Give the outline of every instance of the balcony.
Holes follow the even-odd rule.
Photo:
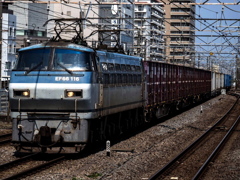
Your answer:
[[[164,35],[166,33],[164,31],[160,31],[160,30],[155,28],[151,28],[151,31],[154,32],[155,32],[160,35]]]
[[[177,40],[175,41],[170,41],[170,44],[180,44],[178,43],[189,45],[189,44],[193,44],[193,42],[189,41],[185,41]]]
[[[137,30],[135,31],[142,31],[143,34],[143,31],[147,31],[150,32],[150,27],[147,23],[146,26],[144,23],[143,25],[141,24],[136,23],[134,24],[135,28],[133,28]]]
[[[155,56],[156,58],[156,56],[160,57],[164,57],[164,55],[165,54],[156,52],[152,52],[151,51],[150,56]]]
[[[164,48],[164,46],[156,43],[154,43],[149,46],[153,49],[154,49],[154,48],[163,50]]]
[[[164,19],[162,18],[164,17],[154,12],[152,12],[151,15],[160,19]]]
[[[180,52],[187,54],[185,53],[190,52],[194,50],[188,47],[183,48],[185,47],[180,47],[178,48],[170,48],[170,52],[177,52],[175,53]]]
[[[135,21],[140,21],[144,22],[145,20],[144,21],[144,16],[135,16],[134,22]]]
[[[162,8],[161,6],[155,5],[153,6],[152,7],[152,8],[162,13],[163,14],[165,14],[165,12]]]
[[[163,26],[163,22],[160,22],[152,19],[151,22],[151,24],[154,24],[161,27]]]

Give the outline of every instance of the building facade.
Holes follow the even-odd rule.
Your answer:
[[[135,54],[142,57],[146,60],[160,61],[164,61],[164,39],[163,37],[165,32],[164,17],[165,12],[164,11],[162,6],[157,4],[150,4],[152,3],[159,2],[152,0],[148,1],[138,0],[139,4],[137,2],[135,5],[135,19],[134,24],[136,29],[134,35]]]
[[[99,32],[99,41],[106,45],[111,48],[118,47],[122,48],[124,52],[129,54],[133,54],[133,43],[134,37],[133,39],[134,29],[134,5],[132,4],[132,0],[121,0],[117,1],[124,4],[116,5],[112,5],[111,2],[117,2],[113,0],[104,0],[101,2],[108,2],[111,4],[103,5],[99,6],[99,17],[98,26],[100,31]]]
[[[2,47],[1,52],[2,50],[1,57],[1,80],[3,83],[8,81],[10,77],[11,69],[14,67],[16,60],[16,16],[12,14],[12,12],[8,10],[3,10],[2,19],[2,31],[1,29],[2,35]]]
[[[165,16],[165,21],[166,31],[165,38],[166,60],[167,62],[193,66],[195,61],[195,51],[194,47],[195,41],[195,22],[194,18],[195,12],[195,6],[187,4],[188,3],[196,2],[193,0],[175,0],[167,1],[169,0],[164,0],[166,4],[164,7],[166,15]]]
[[[17,51],[20,48],[31,45],[40,43],[47,40],[47,27],[43,27],[44,23],[48,20],[48,15],[47,4],[30,3],[22,1],[23,2],[14,2],[10,4],[8,4],[8,9],[12,10],[14,15],[17,17],[16,28],[16,40],[17,44],[16,47]]]

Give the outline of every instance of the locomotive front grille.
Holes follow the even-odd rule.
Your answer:
[[[27,119],[30,120],[70,120],[70,114],[68,113],[28,113],[28,115]]]

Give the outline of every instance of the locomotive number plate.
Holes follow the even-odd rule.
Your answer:
[[[55,81],[80,81],[80,78],[78,77],[55,77]]]

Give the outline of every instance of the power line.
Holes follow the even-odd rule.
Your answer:
[[[151,2],[152,3],[144,2],[133,2],[130,4],[141,5],[169,5],[173,4],[184,5],[236,5],[240,4],[235,2],[231,3],[203,3],[185,2],[184,1],[180,3],[176,2],[163,3]],[[81,2],[80,0],[81,4],[90,5],[90,4],[95,5],[122,5],[129,4],[129,2],[104,2],[90,3],[82,1]],[[53,4],[65,4],[59,1],[59,2],[55,0],[54,2],[50,1],[35,1],[33,2],[37,4],[48,4],[46,3]],[[67,3],[66,4],[79,4],[79,1],[74,2],[72,1]],[[3,0],[3,2],[9,3],[16,2],[20,2],[18,1],[13,1]],[[24,2],[33,3],[32,1],[27,1],[29,0],[23,1],[25,0],[21,1]]]

